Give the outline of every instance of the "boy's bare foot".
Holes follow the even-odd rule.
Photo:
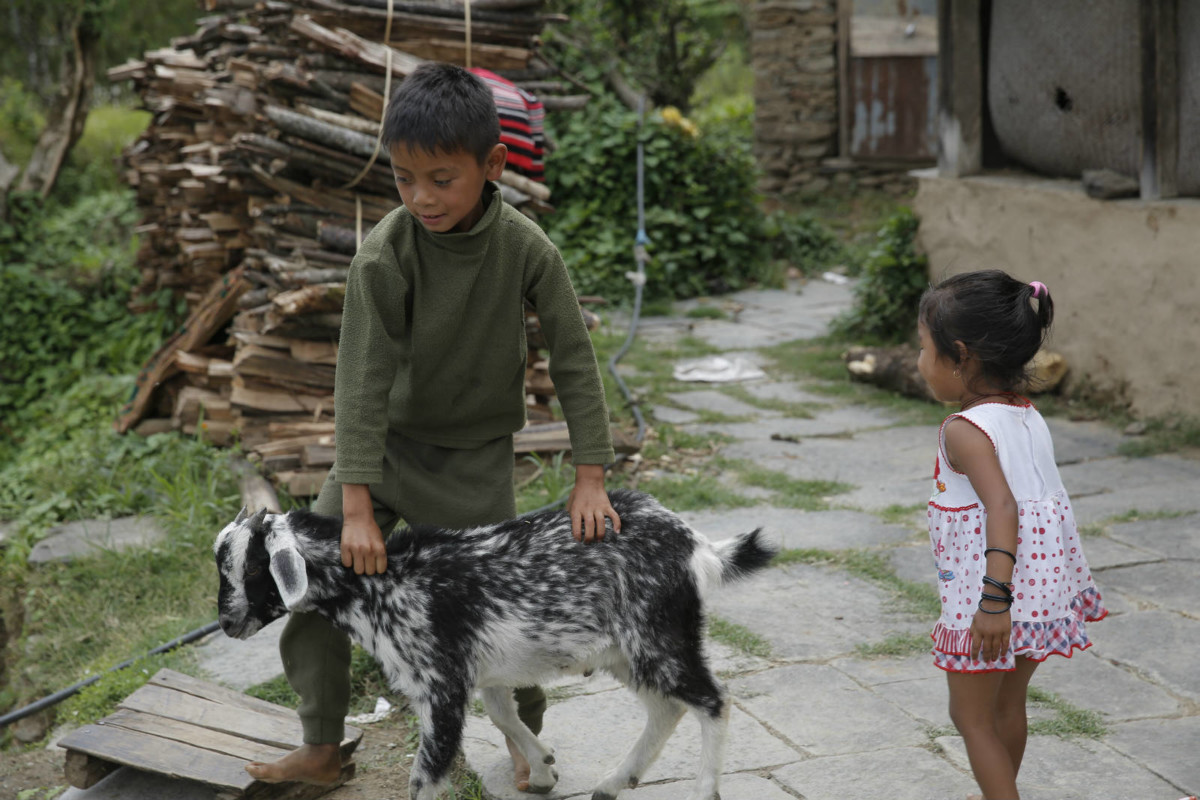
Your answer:
[[[513,762],[515,787],[520,791],[529,791],[530,785],[529,780],[531,769],[528,762],[515,743],[511,738],[506,737],[506,744]]]
[[[314,745],[305,744],[283,757],[272,763],[251,762],[245,768],[248,773],[257,780],[267,783],[298,782],[321,785],[335,784],[341,773],[342,764],[339,744],[334,743]]]

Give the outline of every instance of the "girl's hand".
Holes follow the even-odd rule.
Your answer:
[[[973,658],[987,662],[994,661],[1005,655],[1009,648],[1012,628],[1011,613],[1007,610],[1000,614],[990,614],[983,611],[977,611],[973,618],[971,629],[971,654]],[[996,611],[1002,604],[987,600],[983,600],[984,607]]]
[[[612,507],[604,486],[604,470],[602,465],[577,465],[576,470],[576,482],[568,500],[567,509],[572,525],[572,534],[575,540],[590,543],[603,540],[605,533],[605,518],[611,519],[614,532],[619,532],[621,525],[620,518]]]

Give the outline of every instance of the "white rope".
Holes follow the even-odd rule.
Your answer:
[[[387,0],[387,16],[384,39],[385,51],[385,83],[378,130],[372,155],[365,166],[352,180],[339,188],[346,189],[352,188],[357,185],[374,166],[380,151],[383,132],[384,120],[389,99],[391,94],[392,62],[393,51],[390,45],[390,37],[393,18],[393,0]],[[356,207],[356,246],[362,242],[362,205],[360,196],[356,191],[355,195]]]

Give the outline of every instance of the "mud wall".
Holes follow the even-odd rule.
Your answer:
[[[1056,318],[1050,347],[1065,355],[1070,365],[1069,384],[1081,381],[1125,399],[1137,414],[1152,416],[1185,415],[1200,418],[1200,216],[1200,200],[1186,199],[1152,202],[1137,200],[1104,201],[1088,198],[1077,181],[1034,178],[1022,175],[992,175],[953,179],[938,177],[935,169],[913,172],[919,186],[913,209],[921,219],[917,244],[929,257],[931,279],[979,268],[1000,268],[1019,278],[1046,282],[1056,301]]]

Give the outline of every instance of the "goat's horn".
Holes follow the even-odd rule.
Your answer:
[[[249,524],[252,529],[260,527],[265,520],[265,517],[268,512],[266,508],[261,508],[249,519]]]
[[[246,519],[247,515],[247,507],[244,505],[238,513],[234,520],[234,524],[240,524]]]

